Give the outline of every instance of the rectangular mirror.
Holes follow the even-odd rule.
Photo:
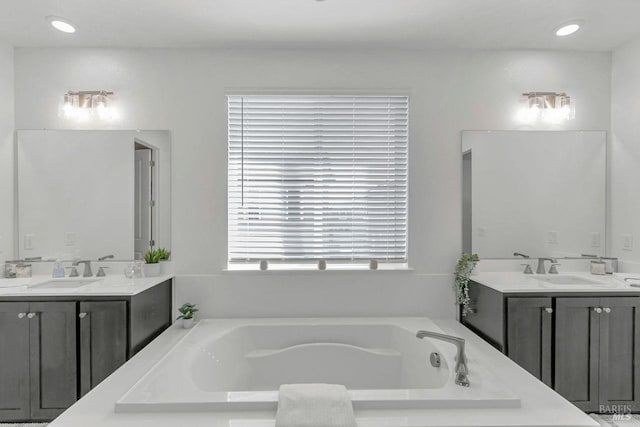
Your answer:
[[[606,256],[606,133],[602,131],[464,131],[462,136],[463,182],[463,251],[470,253],[476,253],[482,258],[511,258],[517,252],[533,257],[578,257],[584,254]]]
[[[120,260],[140,259],[150,248],[164,247],[169,249],[171,245],[171,183],[171,137],[169,131],[149,131],[19,130],[16,138],[17,207],[17,252],[20,258],[65,259],[81,258],[90,259],[111,255]]]

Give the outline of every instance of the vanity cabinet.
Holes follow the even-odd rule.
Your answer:
[[[84,301],[79,303],[79,315],[80,375],[80,396],[84,395],[112,373],[127,360],[127,309],[125,301]]]
[[[168,280],[134,296],[118,297],[64,297],[60,296],[24,298],[0,297],[0,398],[0,422],[27,421],[51,421],[112,373],[169,326],[172,320],[171,309],[172,281]]]
[[[29,308],[28,303],[14,302],[0,302],[0,354],[0,413],[0,420],[21,420],[30,418],[29,395],[29,322],[25,319]]]
[[[0,419],[6,420],[19,419],[45,420],[53,418],[77,400],[76,379],[77,368],[76,359],[76,339],[75,302],[33,302],[27,303],[9,302],[0,304],[0,310],[2,317],[0,324],[3,345],[0,349],[0,384],[2,384],[0,398]]]
[[[599,298],[574,298],[556,298],[555,327],[555,365],[556,369],[555,380],[555,390],[582,410],[587,411],[597,411],[599,402],[598,395],[599,352],[600,348],[600,317],[595,309],[599,307]]]
[[[601,404],[608,407],[627,407],[634,412],[640,410],[640,331],[640,297],[621,297],[579,298],[556,298],[556,367],[555,390],[585,411],[598,411]]]
[[[552,298],[509,298],[507,306],[507,317],[508,321],[507,334],[507,356],[516,362],[547,385],[552,387],[552,316],[553,312]]]
[[[472,313],[461,319],[463,323],[533,375],[583,410],[590,412],[611,412],[615,408],[624,411],[640,412],[640,294],[631,296],[619,296],[600,293],[556,293],[505,294],[474,282],[469,282]]]

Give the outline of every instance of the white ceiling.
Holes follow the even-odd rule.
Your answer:
[[[608,51],[640,34],[640,0],[15,0],[14,0],[0,0],[0,38],[16,46],[183,47],[305,47],[324,48],[347,47],[370,48],[522,48]],[[54,31],[45,20],[46,15],[58,15],[69,19],[77,28],[77,33],[70,35]],[[583,29],[574,35],[563,38],[554,36],[554,27],[573,19],[584,20]]]

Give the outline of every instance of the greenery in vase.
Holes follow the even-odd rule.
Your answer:
[[[159,248],[157,251],[158,254],[161,261],[169,260],[170,257],[172,253],[164,248]]]
[[[144,256],[145,263],[150,264],[157,264],[163,258],[160,258],[160,254],[158,250],[149,250]]]
[[[181,314],[177,319],[177,320],[182,319],[192,319],[194,315],[197,311],[200,311],[196,308],[196,304],[186,303],[185,302],[178,310]]]
[[[456,303],[462,306],[462,317],[466,316],[470,310],[469,306],[470,300],[468,292],[468,285],[469,277],[479,259],[478,254],[469,254],[463,253],[457,263],[454,274],[455,278]]]

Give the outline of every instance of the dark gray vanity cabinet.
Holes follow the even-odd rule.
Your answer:
[[[640,297],[619,297],[581,298],[556,298],[556,375],[555,379],[556,391],[585,411],[598,411],[601,405],[608,407],[626,407],[633,411],[640,411],[640,311]]]
[[[0,422],[27,421],[51,421],[112,373],[169,326],[172,322],[171,309],[172,281],[168,280],[134,296],[65,297],[61,296],[23,298],[13,297],[1,297],[0,305]]]
[[[0,393],[0,420],[49,420],[58,415],[77,399],[76,381],[77,366],[76,359],[76,319],[75,302],[9,302],[0,304],[2,344],[0,351],[0,381],[2,385]]]
[[[611,312],[603,312],[600,321],[600,364],[599,369],[600,405],[629,405],[632,411],[640,411],[640,298],[602,298],[600,303],[605,309],[609,308]]]
[[[506,294],[474,282],[469,282],[472,312],[462,319],[462,323],[482,337],[532,374],[583,410],[589,412],[640,411],[640,294],[629,296],[610,295],[599,292],[581,294],[556,292],[547,294]]]
[[[555,329],[555,390],[582,410],[587,411],[597,411],[599,402],[598,395],[599,388],[598,384],[600,337],[599,315],[594,309],[599,307],[599,298],[577,298],[556,298]]]
[[[76,314],[76,304],[72,302],[31,302],[29,306],[28,320],[29,324],[30,354],[30,372],[31,418],[37,420],[49,420],[54,418],[77,400],[77,392],[76,381],[77,375]]]
[[[127,361],[127,306],[125,301],[87,301],[79,303],[79,314],[80,372],[80,396],[84,395]]]
[[[507,355],[532,374],[549,386],[552,387],[552,338],[553,334],[552,325],[552,298],[509,298],[507,306],[507,317],[508,321],[507,334]]]
[[[29,304],[21,302],[0,302],[0,420],[22,420],[30,418],[29,393],[29,323],[26,317]]]

